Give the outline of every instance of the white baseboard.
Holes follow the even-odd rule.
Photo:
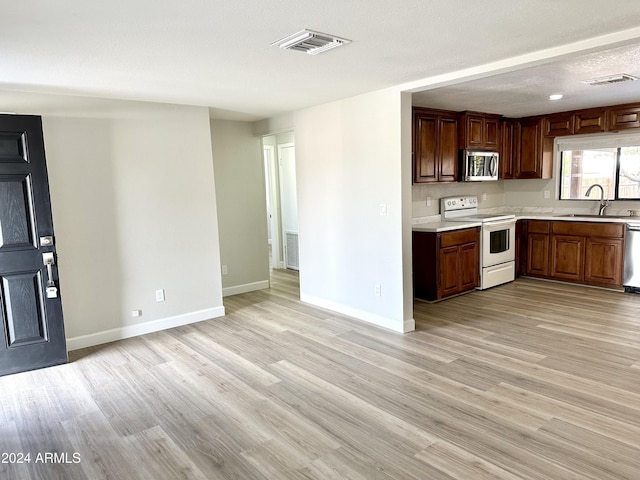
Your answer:
[[[270,287],[269,280],[261,281],[224,288],[222,290],[222,296],[224,297],[238,294],[245,293],[257,290],[265,289]]]
[[[75,337],[67,338],[67,350],[70,351],[132,337],[189,324],[220,317],[225,315],[225,310],[223,306],[220,306],[176,316],[146,322],[137,324]]]
[[[403,333],[406,333],[411,332],[415,330],[415,321],[412,317],[411,319],[408,319],[404,320],[404,324],[403,326],[404,330]]]
[[[334,311],[377,326],[383,327],[396,332],[402,333],[406,333],[415,329],[415,323],[413,319],[403,321],[399,326],[399,320],[396,320],[371,313],[363,310],[350,307],[343,304],[331,301],[311,295],[301,293],[300,298],[302,302],[308,303],[319,307]]]

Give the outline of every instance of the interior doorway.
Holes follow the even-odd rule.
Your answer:
[[[296,177],[295,164],[295,145],[292,131],[280,134],[265,136],[262,141],[266,187],[267,196],[266,200],[270,263],[270,268],[299,270],[298,253],[298,227]]]

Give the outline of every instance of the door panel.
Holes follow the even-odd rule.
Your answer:
[[[0,208],[0,249],[34,247],[33,235],[34,225],[34,216],[29,203],[31,188],[30,177],[22,175],[0,176]]]
[[[55,263],[49,269],[44,265],[43,254],[52,254],[55,261],[55,242],[39,242],[41,237],[54,237],[48,181],[40,116],[0,115],[0,375],[5,375],[67,362],[66,346],[57,270]],[[47,295],[47,287],[52,287],[51,295]]]
[[[7,334],[7,343],[10,348],[14,346],[38,342],[43,342],[47,341],[44,306],[44,302],[41,294],[43,285],[40,271],[3,276],[2,278],[1,301],[7,308],[3,312],[3,321]]]

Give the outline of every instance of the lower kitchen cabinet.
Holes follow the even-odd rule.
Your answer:
[[[618,286],[622,285],[622,278],[624,254],[624,242],[622,238],[607,238],[596,237],[587,239],[585,247],[585,282],[593,285],[610,286]]]
[[[413,232],[413,269],[414,297],[427,300],[437,300],[475,289],[479,282],[479,228],[466,229],[436,233],[428,232]]]
[[[526,249],[522,253],[526,258],[525,275],[597,286],[619,288],[622,284],[624,245],[624,223],[609,223],[562,221],[549,221],[529,220],[523,228],[523,239],[526,239]]]
[[[551,235],[551,259],[550,276],[555,279],[562,280],[566,280],[578,282],[584,279],[584,270],[585,248],[586,238],[578,236]]]
[[[546,277],[549,273],[549,240],[550,222],[532,220],[526,222],[526,227],[521,230],[524,237],[524,252],[521,248],[520,253],[527,261],[521,262],[525,265],[524,274],[531,276],[539,276]]]

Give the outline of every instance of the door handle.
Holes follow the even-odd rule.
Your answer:
[[[47,274],[48,276],[46,290],[46,294],[47,298],[57,298],[58,294],[58,290],[53,279],[53,274],[52,267],[55,263],[55,257],[53,252],[46,252],[42,254],[43,258],[43,262],[47,269]]]

